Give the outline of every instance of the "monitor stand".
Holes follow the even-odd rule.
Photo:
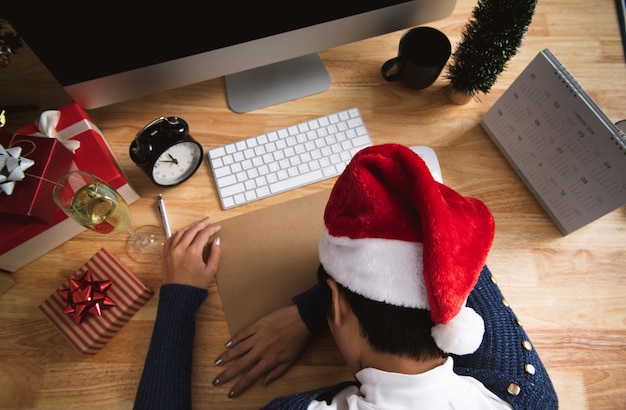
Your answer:
[[[243,113],[325,91],[330,87],[331,79],[323,63],[317,54],[308,55],[284,61],[226,76],[226,83],[228,103],[231,109],[236,112]]]

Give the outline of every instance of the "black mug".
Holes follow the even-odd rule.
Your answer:
[[[417,27],[406,32],[402,37],[399,44],[398,56],[385,62],[381,68],[381,72],[385,80],[392,82],[399,81],[408,88],[415,89],[423,89],[433,84],[445,66],[451,54],[451,44],[446,35],[436,29],[428,27]]]

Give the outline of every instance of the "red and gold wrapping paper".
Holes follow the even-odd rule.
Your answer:
[[[27,170],[25,178],[17,183],[12,195],[0,195],[0,220],[21,224],[50,224],[53,220],[56,206],[52,198],[52,191],[56,180],[70,169],[74,155],[57,140],[52,138],[32,136],[17,134],[10,135],[5,133],[0,135],[0,145],[9,148],[18,146],[22,148],[21,156],[33,160],[35,164]]]
[[[82,354],[96,354],[112,338],[153,295],[153,291],[148,288],[131,273],[116,257],[103,248],[99,251],[76,272],[74,278],[80,278],[85,272],[89,271],[93,279],[100,281],[110,280],[112,284],[107,291],[107,295],[116,305],[104,310],[100,316],[89,315],[79,324],[75,323],[73,316],[64,313],[67,303],[61,296],[58,291],[67,288],[69,284],[69,280],[64,284],[38,307],[43,313],[72,346]]]

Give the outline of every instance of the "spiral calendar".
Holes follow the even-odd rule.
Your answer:
[[[551,218],[564,236],[626,204],[626,136],[623,131],[611,122],[573,77],[548,49],[544,49],[531,62],[480,121],[482,126]]]

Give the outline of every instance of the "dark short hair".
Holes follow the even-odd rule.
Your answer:
[[[414,359],[427,359],[446,356],[443,352],[439,349],[431,335],[431,330],[434,324],[428,310],[395,306],[385,303],[372,300],[353,292],[337,282],[339,290],[344,293],[351,308],[359,321],[361,335],[366,338],[373,349],[379,352],[408,357]],[[331,291],[327,283],[327,278],[332,278],[320,264],[317,274],[319,282],[324,290],[323,302],[328,314],[332,314]]]

